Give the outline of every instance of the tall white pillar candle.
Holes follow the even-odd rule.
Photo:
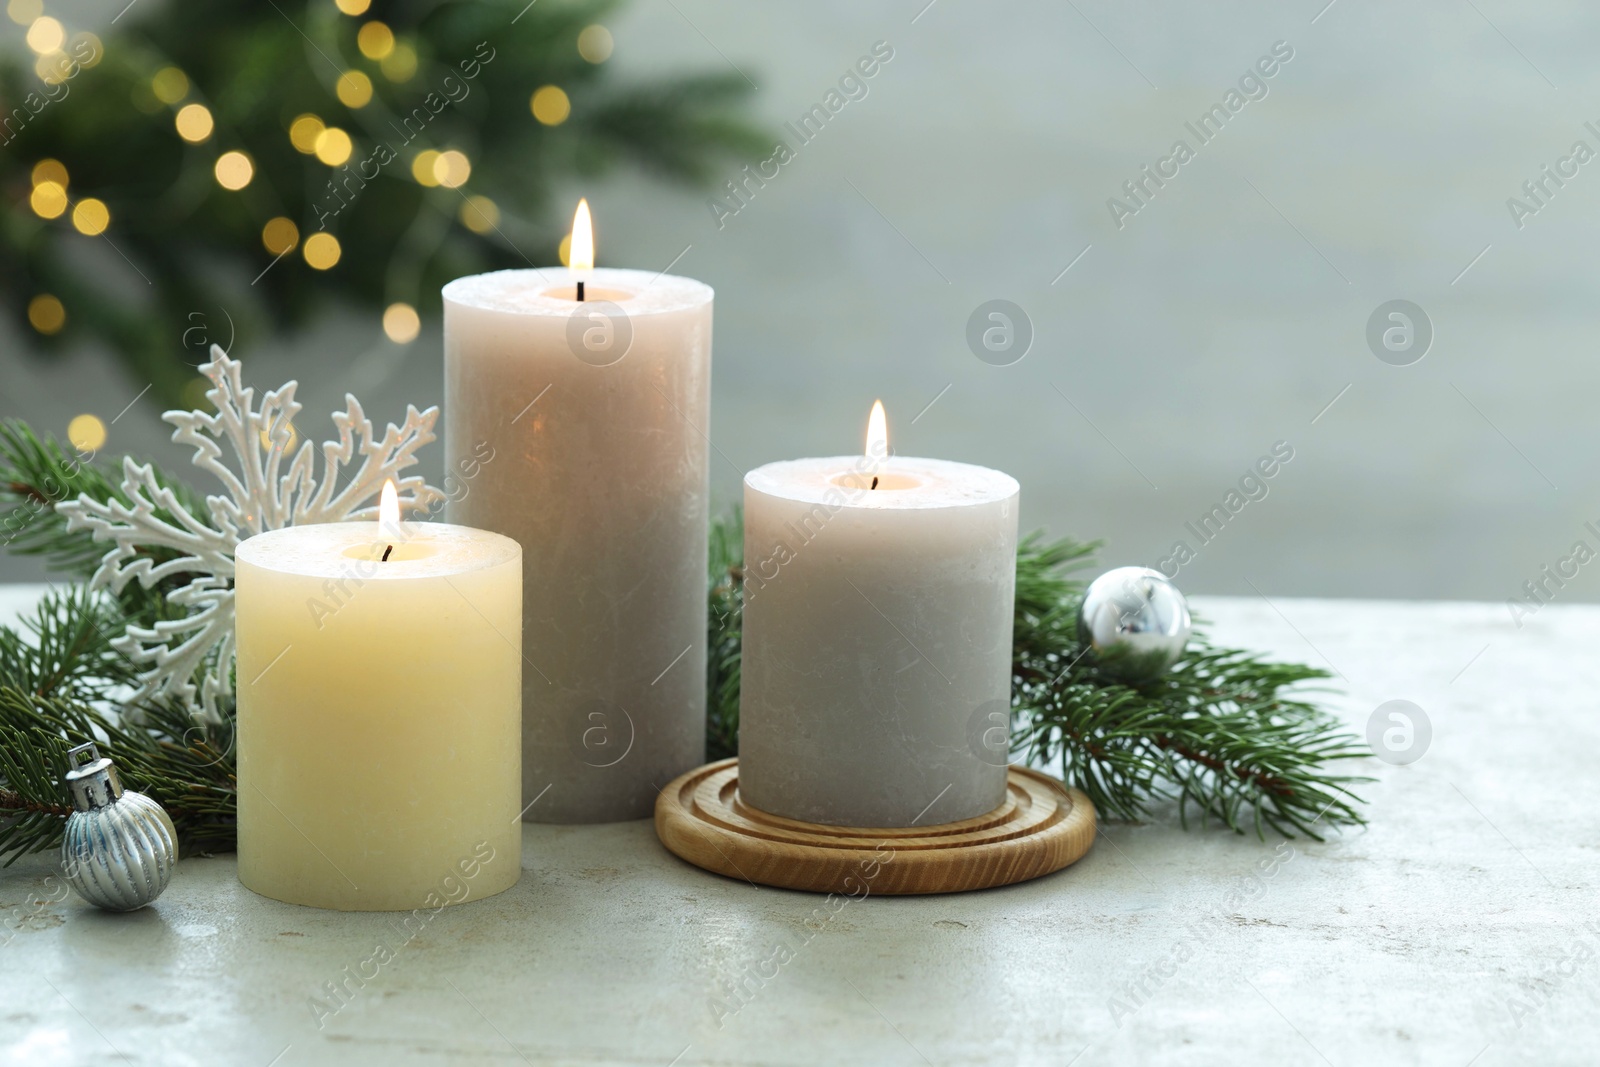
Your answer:
[[[818,823],[875,827],[926,825],[979,816],[1002,803],[1005,787],[1019,486],[1009,475],[980,467],[930,459],[840,457],[775,463],[751,471],[745,478],[745,556],[739,784],[743,801],[771,814]]]
[[[520,548],[507,537],[457,526],[419,522],[381,531],[376,521],[287,527],[250,537],[235,550],[238,699],[238,875],[244,886],[280,901],[341,910],[427,910],[495,894],[514,885],[520,873]]]
[[[713,292],[707,285],[688,279],[635,270],[511,270],[456,280],[443,289],[445,344],[445,435],[447,471],[462,480],[448,517],[513,537],[524,547],[524,801],[529,821],[580,823],[648,817],[659,787],[704,759],[709,392]],[[578,280],[586,282],[586,301],[575,300]]]

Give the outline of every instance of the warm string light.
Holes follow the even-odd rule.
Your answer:
[[[530,109],[535,118],[544,126],[557,126],[564,122],[571,114],[571,106],[570,99],[564,90],[555,85],[546,85],[535,91],[530,100]]]
[[[599,64],[609,58],[614,48],[614,40],[609,31],[602,25],[592,24],[580,32],[577,39],[577,49],[581,57],[592,64]]]
[[[295,148],[333,167],[345,161],[354,149],[346,131],[326,125],[317,115],[305,113],[291,122],[288,135]],[[568,262],[576,278],[576,300],[585,301],[588,278],[594,267],[593,220],[585,197],[577,205],[572,230],[567,239]],[[420,184],[460,187],[471,168],[462,152],[423,152],[413,163]],[[41,217],[53,218],[65,213],[70,203],[65,193],[66,174],[54,160],[48,160],[35,172],[34,208]],[[216,182],[232,192],[243,188],[254,179],[254,163],[246,153],[236,150],[222,153],[213,166]],[[181,138],[191,143],[203,143],[215,132],[215,121],[209,107],[193,102],[180,108],[174,120]],[[276,256],[300,246],[299,229],[287,218],[272,218],[262,229],[263,244]],[[163,68],[152,80],[153,91],[164,103],[179,104],[192,88],[186,73],[175,67]],[[317,234],[305,239],[306,260],[314,269],[327,270],[337,263],[342,250],[331,234]],[[463,223],[476,232],[486,232],[497,224],[499,212],[492,199],[474,196],[462,209]],[[415,337],[414,312],[404,304],[391,306],[385,314],[385,332],[399,344]],[[346,106],[361,107],[370,99],[371,81],[359,72],[346,72],[340,81],[339,94]],[[369,21],[362,28],[365,32],[362,51],[371,59],[387,55],[394,45],[393,35],[383,23]],[[92,235],[103,232],[110,218],[101,201],[91,200],[72,217],[79,230]],[[589,61],[598,63],[609,57],[611,40],[603,27],[589,27],[594,46]],[[32,317],[43,332],[54,332],[62,315],[50,315],[47,307]],[[336,0],[341,11],[352,16],[362,13],[371,0]],[[46,167],[60,168],[59,186],[50,180],[57,176]]]
[[[92,453],[98,451],[104,444],[108,435],[106,424],[99,417],[85,412],[76,416],[69,422],[67,430],[68,441],[81,453]]]
[[[363,24],[358,31],[357,40],[358,48],[365,57],[371,60],[381,61],[394,51],[396,44],[395,37],[391,29],[381,21],[373,20]]]

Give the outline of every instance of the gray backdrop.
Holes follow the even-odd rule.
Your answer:
[[[1600,550],[1600,473],[1594,460],[1593,262],[1600,161],[1577,162],[1574,142],[1600,152],[1594,56],[1600,12],[1577,2],[1311,0],[1292,3],[956,2],[758,4],[639,0],[614,25],[617,74],[736,65],[758,88],[754,104],[793,154],[742,206],[626,176],[584,193],[596,211],[601,262],[693,274],[718,289],[712,434],[716,499],[736,501],[741,470],[775,459],[853,451],[874,396],[886,401],[895,450],[998,466],[1023,483],[1024,525],[1108,540],[1107,561],[1161,563],[1180,539],[1195,553],[1177,579],[1190,592],[1508,599],[1582,540]],[[347,388],[383,417],[440,398],[438,319],[405,349],[386,343],[369,317],[346,315],[310,334],[243,354],[257,386],[302,379],[302,431],[316,435]],[[92,350],[49,364],[19,354],[27,338],[3,337],[1,409],[58,432],[80,410],[113,416],[143,387]],[[987,300],[1012,301],[1031,324],[1031,347],[978,358],[967,340],[969,318]],[[877,41],[894,51],[806,144],[782,127],[818,106]],[[114,425],[107,449],[176,457],[153,410],[141,401]],[[1390,300],[1412,301],[1426,318],[1381,319],[1398,351],[1369,343],[1368,320]],[[1185,525],[1231,502],[1237,511],[1206,544]],[[1294,453],[1269,479],[1240,481],[1281,441]],[[1563,601],[1595,598],[1594,566],[1556,592]],[[1169,174],[1134,201],[1122,187],[1146,168]],[[1227,122],[1203,142],[1190,127],[1219,103]],[[110,14],[56,4],[89,28]],[[7,558],[0,577],[27,577],[31,568]]]

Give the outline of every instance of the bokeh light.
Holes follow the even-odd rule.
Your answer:
[[[189,91],[189,79],[183,71],[176,67],[166,67],[156,73],[151,82],[151,89],[157,99],[166,104],[174,104],[185,98]]]
[[[367,59],[380,60],[389,55],[395,46],[395,38],[389,27],[381,21],[369,21],[361,26],[357,36],[358,48]]]
[[[68,200],[65,187],[54,181],[44,181],[34,186],[30,198],[30,207],[40,218],[53,219],[61,216],[66,209]]]
[[[275,256],[284,254],[295,248],[299,241],[299,229],[292,220],[286,217],[279,216],[267,221],[262,230],[262,239],[264,247]]]
[[[76,70],[75,61],[68,57],[64,51],[58,50],[39,55],[36,60],[34,66],[35,75],[46,85],[56,85],[65,82]]]
[[[42,16],[33,20],[26,34],[26,42],[33,51],[41,54],[54,52],[60,49],[66,38],[64,27],[57,19],[47,16]]]
[[[318,270],[329,270],[338,263],[342,250],[339,242],[333,235],[325,232],[318,232],[307,237],[302,248],[302,253],[308,265]]]
[[[46,158],[36,163],[32,169],[31,176],[32,184],[36,186],[47,181],[54,182],[65,188],[69,183],[67,168],[59,161],[51,158]]]
[[[67,439],[79,452],[88,453],[96,452],[105,444],[107,437],[107,428],[105,423],[95,415],[85,413],[75,416],[67,426]]]
[[[382,320],[384,332],[390,340],[397,344],[406,344],[414,340],[420,332],[420,318],[414,307],[404,302],[396,302],[386,308]]]
[[[105,231],[110,221],[109,210],[103,202],[95,198],[84,198],[75,205],[72,215],[72,223],[79,232],[91,236],[97,236]]]
[[[329,166],[340,166],[350,158],[353,148],[352,140],[346,132],[336,127],[327,127],[316,137],[315,154],[320,161]]]
[[[489,233],[498,226],[500,213],[494,201],[487,196],[475,195],[467,198],[462,204],[459,210],[460,219],[466,227],[476,233],[483,234]]]
[[[181,108],[175,116],[175,126],[180,137],[190,143],[201,143],[210,138],[214,128],[214,122],[211,112],[204,105],[197,103],[190,103]]]
[[[393,50],[380,61],[380,68],[385,77],[396,83],[402,83],[410,80],[416,73],[418,66],[418,57],[416,51],[407,44],[397,43]]]
[[[341,102],[347,107],[354,109],[362,108],[372,100],[373,88],[370,78],[364,72],[351,70],[344,73],[339,79],[336,86],[336,93]]]
[[[604,26],[593,24],[584,28],[580,33],[577,40],[577,46],[580,56],[588,62],[596,64],[603,62],[611,56],[614,48],[614,42],[611,34]]]
[[[217,160],[214,167],[214,172],[217,182],[227,189],[235,191],[242,189],[249,184],[253,177],[254,167],[249,157],[241,151],[234,150],[223,153]]]
[[[537,89],[530,100],[530,107],[534,116],[540,123],[550,126],[558,125],[567,119],[571,110],[570,100],[562,89],[552,84]]]
[[[7,15],[17,25],[28,26],[43,14],[42,0],[10,0],[7,6]]]
[[[273,426],[263,428],[259,433],[259,438],[264,449],[271,451],[275,446],[283,456],[291,453],[299,441],[298,431],[291,422],[275,429],[279,439],[276,443],[273,438]]]
[[[60,331],[65,324],[66,314],[62,302],[53,294],[39,294],[30,301],[27,311],[29,322],[40,334],[52,335]]]
[[[412,164],[412,170],[413,176],[418,183],[424,186],[433,187],[439,184],[435,176],[434,166],[441,153],[430,149],[418,153],[414,158]]]
[[[306,113],[295,118],[289,128],[289,135],[292,145],[303,154],[315,154],[317,139],[326,127],[317,115]]]
[[[104,54],[104,45],[100,38],[94,33],[87,31],[81,31],[71,36],[74,57],[84,57],[75,61],[85,68],[91,68],[98,65]]]
[[[202,377],[193,379],[183,386],[180,395],[183,407],[189,410],[200,411],[209,409],[213,406],[207,394],[212,387],[212,383],[207,379]]]
[[[351,16],[359,16],[368,10],[371,0],[335,0],[337,8],[344,14]]]
[[[464,153],[453,149],[439,153],[433,164],[433,177],[438,184],[448,188],[457,188],[466,183],[470,177],[471,169],[470,162]]]

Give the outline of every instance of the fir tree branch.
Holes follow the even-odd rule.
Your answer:
[[[1035,533],[1018,548],[1014,634],[1013,755],[1039,766],[1058,765],[1064,780],[1084,790],[1104,817],[1133,820],[1149,817],[1157,804],[1175,800],[1185,827],[1192,811],[1204,822],[1213,819],[1234,830],[1318,836],[1318,828],[1363,824],[1353,787],[1369,779],[1332,772],[1330,763],[1369,755],[1367,748],[1331,715],[1305,700],[1307,685],[1329,678],[1327,672],[1301,665],[1272,663],[1243,651],[1212,646],[1198,627],[1183,659],[1164,675],[1135,686],[1104,673],[1078,638],[1076,617],[1085,585],[1072,576],[1092,566],[1098,544],[1063,539],[1052,542]],[[714,527],[711,579],[712,616],[708,708],[708,751],[712,758],[737,752],[740,531],[738,516]]]
[[[69,747],[92,739],[116,764],[127,787],[146,793],[167,808],[185,851],[232,849],[234,841],[235,799],[232,719],[218,726],[198,726],[183,707],[168,703],[145,705],[142,725],[125,724],[113,710],[116,696],[132,683],[135,669],[108,642],[131,621],[114,598],[79,588],[48,594],[19,627],[0,627],[0,855],[9,858],[58,846],[69,807],[63,782]]]
[[[94,455],[67,448],[50,436],[40,438],[23,420],[0,420],[0,547],[21,554],[42,557],[51,569],[79,579],[91,579],[110,545],[95,541],[90,530],[67,530],[67,519],[56,511],[55,505],[85,496],[100,502],[132,503],[121,488],[121,470],[97,464]],[[166,595],[174,585],[169,582],[147,589],[140,583],[129,583],[118,596],[125,611],[145,626],[174,615],[166,610]],[[203,495],[183,482],[157,471],[158,483],[172,489],[178,502],[195,517],[209,513]],[[151,545],[143,550],[157,564],[177,557],[176,550]],[[155,517],[169,522],[172,516],[158,510]]]

